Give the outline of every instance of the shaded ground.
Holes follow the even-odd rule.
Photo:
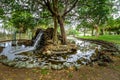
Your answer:
[[[74,70],[73,68],[62,70],[53,70],[37,69],[38,68],[30,69],[21,69],[9,67],[4,65],[0,63],[0,80],[120,80],[120,57],[112,57],[112,58],[114,62],[109,64],[107,67],[102,67],[95,65],[93,67],[89,66],[80,66],[82,67],[78,70]]]

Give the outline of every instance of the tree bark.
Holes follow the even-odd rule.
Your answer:
[[[91,36],[94,36],[94,28],[92,28],[91,32]]]
[[[53,44],[57,44],[58,40],[57,33],[57,26],[58,28],[57,24],[57,20],[56,16],[53,17],[54,23],[54,27],[53,40]]]
[[[55,14],[53,14],[54,27],[53,38],[53,44],[57,44],[58,40],[57,33],[57,29],[58,25],[56,24],[58,24],[57,20],[58,10],[58,0],[52,0],[53,2],[53,7],[52,5],[53,9],[53,10]]]
[[[66,33],[65,32],[64,25],[64,21],[62,17],[60,16],[57,17],[58,21],[58,24],[59,22],[61,32],[62,40],[62,44],[67,44]]]
[[[98,37],[99,35],[99,29],[98,25],[95,24],[94,27],[96,31],[95,32],[95,36]]]

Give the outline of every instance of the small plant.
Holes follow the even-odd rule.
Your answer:
[[[46,69],[41,69],[41,74],[45,75],[48,74],[48,70]]]
[[[73,76],[74,75],[70,72],[68,75],[69,78],[72,78]]]

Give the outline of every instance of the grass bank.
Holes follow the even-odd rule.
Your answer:
[[[91,36],[79,36],[78,38],[90,39],[101,40],[114,43],[120,44],[120,35],[100,35],[99,37]]]

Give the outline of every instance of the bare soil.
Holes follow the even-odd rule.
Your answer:
[[[97,65],[91,66],[93,67],[89,66],[80,66],[82,67],[78,70],[76,70],[72,68],[61,70],[48,70],[36,68],[28,69],[22,68],[24,69],[20,69],[6,66],[1,63],[0,64],[0,80],[120,80],[120,57],[114,57],[112,58],[114,62],[109,64],[107,67],[101,67]]]

